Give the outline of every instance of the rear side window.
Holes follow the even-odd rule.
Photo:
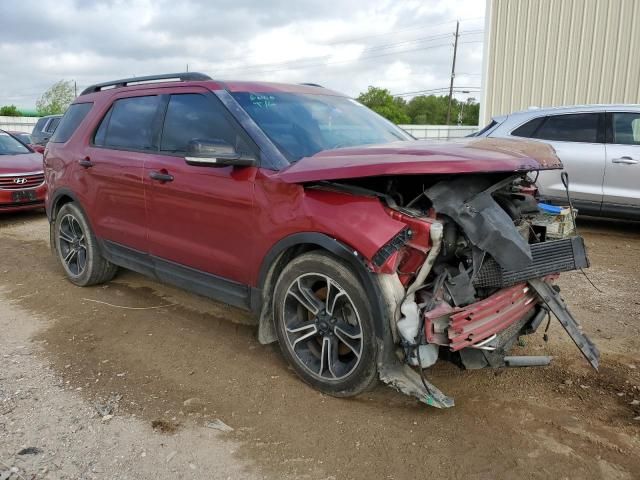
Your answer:
[[[157,146],[154,140],[154,124],[161,99],[157,96],[144,96],[142,97],[134,97],[117,100],[103,119],[94,137],[94,144],[98,146],[137,150],[156,150]]]
[[[33,132],[41,132],[48,119],[46,118],[40,118],[34,127]]]
[[[187,146],[189,142],[196,139],[203,140],[222,140],[235,147],[237,152],[249,153],[246,143],[235,128],[221,104],[213,99],[200,94],[175,94],[170,97],[164,122],[160,150],[166,152],[182,153],[187,151]]]
[[[582,142],[580,143],[596,143],[598,138],[599,114],[595,113],[587,113],[585,114],[573,114],[549,116],[536,133],[534,137],[535,138],[553,141]]]
[[[54,133],[57,127],[60,122],[60,117],[56,117],[52,119],[51,120],[46,127],[46,133]]]
[[[533,138],[537,130],[544,121],[546,117],[540,117],[532,120],[522,125],[516,129],[510,135],[515,136],[529,138]]]
[[[640,145],[640,113],[613,113],[613,143],[617,144],[632,145]]]
[[[62,143],[67,142],[91,109],[94,103],[78,103],[70,106],[63,116],[50,141],[54,143]]]

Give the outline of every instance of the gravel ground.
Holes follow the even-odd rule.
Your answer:
[[[285,364],[275,346],[260,346],[249,318],[240,312],[123,270],[109,285],[80,289],[68,283],[48,250],[48,224],[40,212],[0,217],[0,479],[287,478],[378,478],[399,479],[432,476],[469,479],[556,478],[640,479],[640,273],[640,225],[590,220],[579,222],[593,263],[587,274],[603,293],[596,291],[579,272],[562,276],[560,283],[568,303],[602,353],[601,372],[593,372],[554,320],[546,344],[540,334],[527,338],[518,353],[554,355],[550,368],[465,372],[443,362],[428,372],[433,382],[456,399],[456,407],[446,411],[431,409],[382,385],[357,399],[343,400],[324,396],[302,384]]]

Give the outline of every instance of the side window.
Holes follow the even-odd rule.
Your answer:
[[[46,133],[54,133],[57,127],[60,122],[60,117],[56,117],[52,119],[46,127]]]
[[[157,150],[154,140],[154,122],[160,103],[160,96],[144,96],[127,98],[116,100],[102,121],[94,137],[94,144],[99,146],[138,150]]]
[[[613,143],[617,144],[632,145],[640,145],[640,113],[613,113]]]
[[[161,151],[179,153],[186,152],[188,143],[194,139],[209,140],[222,140],[235,147],[238,152],[251,153],[246,143],[237,130],[222,105],[215,100],[200,94],[173,94],[170,98],[165,117],[160,148]]]
[[[546,117],[542,116],[534,119],[522,125],[510,133],[514,136],[529,138],[534,138],[534,135],[540,126],[544,121]]]
[[[54,143],[62,143],[67,142],[93,106],[93,103],[77,103],[79,104],[74,104],[69,107],[62,118],[50,141]]]
[[[33,130],[35,132],[41,132],[43,129],[47,121],[47,118],[39,118]]]
[[[597,143],[598,139],[599,113],[586,113],[584,114],[570,114],[549,116],[535,134],[534,138],[555,141],[580,142],[583,143]]]

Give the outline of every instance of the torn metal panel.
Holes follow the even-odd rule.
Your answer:
[[[427,390],[421,379],[420,374],[406,364],[401,364],[397,361],[392,364],[385,364],[379,370],[380,379],[385,383],[394,388],[402,393],[415,397],[425,404],[438,408],[449,408],[455,405],[454,400],[444,394],[436,387],[426,380]]]
[[[425,194],[431,201],[436,211],[449,216],[462,228],[469,239],[474,245],[487,252],[505,269],[523,269],[530,265],[532,261],[531,251],[528,243],[514,226],[513,221],[505,211],[493,198],[491,194],[493,182],[489,178],[476,176],[468,176],[438,183],[426,190]]]
[[[581,330],[580,326],[568,309],[564,301],[556,290],[548,283],[541,279],[528,280],[531,286],[554,314],[579,349],[595,370],[599,369],[599,359],[600,355],[596,346]]]

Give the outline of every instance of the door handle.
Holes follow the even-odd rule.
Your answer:
[[[78,159],[78,164],[84,168],[89,168],[93,166],[93,164],[88,156],[79,160]]]
[[[149,177],[154,180],[164,183],[166,182],[170,182],[174,180],[174,178],[172,175],[165,171],[154,171],[150,172]]]
[[[619,158],[614,158],[611,163],[626,164],[637,164],[640,162],[628,156],[624,156]]]

